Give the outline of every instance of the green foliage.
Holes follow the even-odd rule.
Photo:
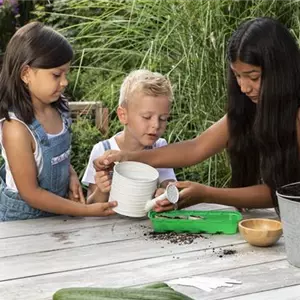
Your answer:
[[[67,93],[77,100],[100,100],[111,110],[109,135],[115,134],[120,127],[115,114],[118,98],[120,84],[126,74],[133,69],[145,68],[167,74],[173,84],[175,99],[172,110],[172,115],[165,136],[169,143],[192,138],[200,134],[223,115],[226,104],[226,46],[229,37],[242,21],[259,16],[273,16],[292,28],[295,36],[299,38],[299,1],[267,1],[263,0],[247,1],[222,0],[218,1],[202,0],[131,0],[116,1],[96,0],[76,0],[60,1],[56,0],[50,7],[38,6],[35,13],[36,18],[56,27],[71,41],[76,53],[70,77],[70,82]],[[231,176],[226,155],[222,153],[197,166],[176,170],[180,179],[190,179],[217,186],[226,186]],[[90,141],[84,140],[89,134],[83,133],[81,144],[74,140],[74,152],[78,150],[77,157],[83,153],[80,147],[91,148]]]
[[[80,117],[72,124],[72,128],[73,136],[72,143],[71,162],[79,177],[81,179],[84,173],[86,167],[88,163],[90,153],[94,144],[98,142],[103,139],[99,131],[95,126],[91,125],[91,121],[89,119]]]
[[[16,14],[15,14],[13,5],[9,1],[5,0],[6,1],[1,1],[0,8],[0,53],[3,53],[9,40],[14,33],[16,28]]]

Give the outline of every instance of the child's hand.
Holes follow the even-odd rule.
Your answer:
[[[155,192],[154,197],[157,197],[161,195],[165,192],[165,188],[159,187],[161,188],[158,188]]]
[[[162,200],[157,201],[153,208],[154,211],[159,212],[165,211],[172,210],[174,209],[173,204],[172,204],[166,199]],[[165,189],[163,188],[158,188],[156,191],[154,196],[157,197],[164,193],[165,191]]]
[[[158,212],[166,211],[170,210],[179,209],[194,205],[199,203],[202,202],[201,200],[206,198],[206,186],[195,182],[189,181],[183,181],[181,182],[179,181],[175,183],[176,187],[181,190],[179,194],[179,199],[177,203],[175,204],[170,203],[167,199],[158,201],[154,208],[155,211]]]
[[[179,208],[183,208],[197,204],[201,203],[208,199],[208,187],[202,184],[196,182],[190,181],[181,181],[177,182],[176,183],[176,187],[181,190],[180,191],[179,196],[179,200],[177,204]]]
[[[111,171],[113,167],[115,162],[127,161],[127,152],[115,150],[109,150],[104,153],[104,154],[93,161],[93,164],[96,171],[101,171],[110,169]]]
[[[115,201],[110,201],[112,202],[99,203],[95,203],[88,205],[89,213],[90,216],[107,216],[115,214],[115,213],[112,209],[112,208],[117,206],[117,202]]]
[[[103,193],[109,193],[111,189],[111,178],[110,171],[106,170],[107,171],[102,171],[96,172],[95,179],[95,183],[100,191]]]
[[[85,204],[86,201],[85,200],[80,182],[78,177],[76,173],[75,172],[71,172],[70,174],[69,189],[68,198],[73,201],[83,203],[81,204]]]

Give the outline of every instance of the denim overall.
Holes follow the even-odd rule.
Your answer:
[[[68,192],[69,184],[70,151],[71,141],[71,128],[70,130],[71,120],[69,117],[69,113],[60,113],[65,126],[65,130],[62,134],[53,137],[49,139],[46,133],[40,123],[36,119],[28,126],[34,135],[38,145],[40,146],[42,154],[43,165],[42,170],[38,176],[37,180],[40,187],[59,196],[66,197]],[[42,211],[29,206],[21,197],[18,193],[8,188],[7,187],[5,181],[5,170],[2,165],[2,170],[0,170],[0,221],[5,221],[20,220],[44,217],[56,215],[55,214]]]

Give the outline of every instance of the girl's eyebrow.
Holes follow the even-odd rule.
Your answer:
[[[260,73],[262,72],[259,70],[257,70],[253,69],[253,70],[241,72],[243,74]],[[235,69],[231,68],[233,72],[238,73]]]
[[[260,73],[260,71],[258,70],[250,70],[252,71],[247,71],[241,73],[247,74],[254,73]]]

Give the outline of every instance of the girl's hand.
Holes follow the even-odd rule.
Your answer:
[[[103,193],[109,193],[111,189],[111,181],[112,183],[110,171],[98,171],[100,172],[96,172],[95,179],[95,183],[100,191]]]
[[[179,181],[175,183],[175,184],[177,188],[181,189],[178,202],[175,204],[170,203],[168,200],[164,200],[158,201],[154,209],[157,212],[167,211],[170,210],[179,209],[194,205],[199,203],[202,202],[201,200],[205,199],[206,195],[207,195],[206,186],[195,182],[187,181],[183,181],[181,182]]]
[[[112,208],[117,206],[117,202],[116,201],[112,201],[110,202],[100,203],[96,203],[90,204],[87,206],[89,210],[89,215],[92,216],[107,216],[115,214],[115,213],[112,209]]]
[[[179,194],[179,197],[178,208],[183,208],[194,205],[198,204],[205,201],[207,198],[207,186],[195,182],[189,181],[182,181],[176,183],[177,188],[181,190]]]
[[[83,203],[81,204],[85,204],[86,201],[85,200],[80,182],[76,172],[70,172],[69,189],[68,198],[73,201]]]

